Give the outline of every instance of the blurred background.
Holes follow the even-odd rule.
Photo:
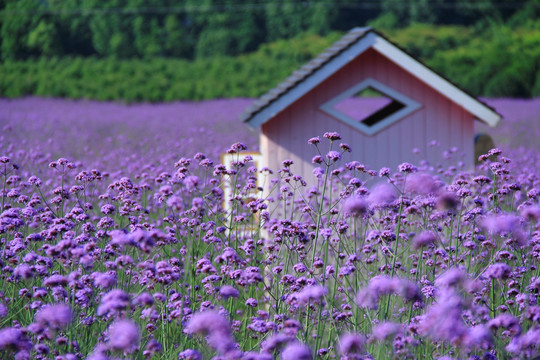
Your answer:
[[[303,1],[263,0],[110,0],[0,0],[0,97],[18,97],[28,95],[122,101],[127,102],[189,100],[259,96],[277,84],[291,72],[323,50],[354,26],[372,26],[431,67],[476,96],[530,98],[540,95],[540,0],[360,0],[334,1],[308,0]]]

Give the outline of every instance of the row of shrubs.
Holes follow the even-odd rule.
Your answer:
[[[0,97],[19,97],[29,95],[106,100],[120,100],[128,102],[148,101],[199,100],[203,99],[259,96],[288,76],[291,72],[318,54],[340,37],[341,33],[333,33],[325,37],[309,34],[304,34],[291,40],[281,40],[261,46],[256,52],[236,57],[217,57],[192,61],[166,58],[120,60],[111,58],[42,58],[24,61],[7,61],[0,64]],[[483,30],[453,26],[439,26],[416,24],[405,29],[385,32],[389,38],[436,70],[476,96],[534,97],[540,95],[540,25],[516,29],[499,26]]]
[[[121,59],[88,57],[84,58],[42,58],[24,61],[7,61],[0,64],[0,97],[18,97],[29,95],[106,100],[122,100],[127,102],[146,101],[198,100],[216,98],[243,97],[254,97],[263,93],[287,76],[296,68],[323,50],[341,35],[336,33],[328,37],[306,34],[289,41],[282,40],[264,45],[257,52],[237,57],[222,57],[208,58],[192,61],[181,59],[162,58],[125,60]]]

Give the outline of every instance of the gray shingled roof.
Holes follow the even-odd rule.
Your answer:
[[[247,122],[255,115],[287,93],[291,89],[311,75],[331,60],[361,39],[372,30],[368,26],[361,28],[355,28],[350,31],[338,41],[336,42],[322,53],[294,72],[282,82],[274,88],[269,91],[258,99],[248,108],[244,112],[240,117],[242,121]]]

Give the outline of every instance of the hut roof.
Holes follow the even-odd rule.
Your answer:
[[[397,45],[389,40],[385,36],[369,27],[358,27],[353,29],[319,55],[294,72],[282,82],[255,101],[252,105],[245,110],[239,118],[253,127],[260,126],[272,118],[365,51],[371,47],[391,60],[406,71],[410,73],[471,113],[479,120],[491,126],[495,126],[502,116],[493,109],[407,53]]]

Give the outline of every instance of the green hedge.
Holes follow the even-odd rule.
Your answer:
[[[540,29],[523,29],[511,30],[504,27],[500,27],[486,32],[470,41],[467,45],[437,53],[431,58],[427,59],[427,63],[474,94],[492,97],[501,97],[505,96],[518,97],[532,97],[540,95]]]
[[[145,101],[199,100],[203,99],[237,97],[257,97],[281,81],[298,67],[322,51],[334,41],[340,38],[340,34],[335,33],[326,37],[305,34],[290,41],[282,40],[261,46],[257,52],[237,57],[219,57],[194,61],[166,58],[122,60],[111,58],[58,58],[21,61],[7,61],[0,64],[0,97],[18,97],[29,95],[107,100],[123,100],[128,102]]]
[[[281,40],[261,46],[256,52],[236,57],[216,57],[192,61],[166,58],[120,60],[112,58],[40,58],[35,60],[0,62],[0,97],[17,97],[29,95],[107,100],[120,100],[128,102],[147,101],[198,100],[202,99],[259,96],[280,82],[294,70],[322,51],[342,35],[338,33],[332,33],[325,37],[309,34],[303,34],[291,40]],[[398,44],[456,83],[476,96],[491,96],[529,97],[540,95],[540,26],[512,29],[502,26],[480,31],[464,27],[415,24],[405,29],[388,31],[387,35]]]

